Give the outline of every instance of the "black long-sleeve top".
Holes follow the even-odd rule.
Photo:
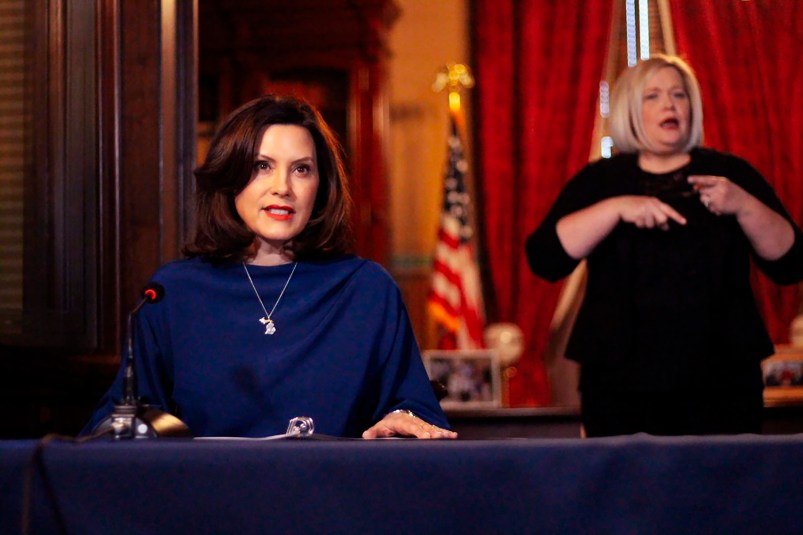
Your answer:
[[[643,229],[621,222],[587,257],[588,277],[584,299],[566,349],[566,356],[583,364],[581,389],[595,388],[640,391],[672,391],[691,388],[762,388],[758,362],[775,351],[755,302],[750,282],[750,260],[776,283],[789,284],[803,280],[803,236],[766,180],[743,159],[701,147],[691,152],[691,162],[677,171],[657,176],[638,169],[636,154],[623,154],[590,163],[568,182],[548,214],[526,243],[527,260],[534,273],[554,282],[572,272],[580,261],[568,255],[556,234],[556,224],[561,218],[607,198],[623,195],[655,195],[675,208],[689,220],[685,227],[672,222],[670,230]],[[717,216],[707,211],[686,181],[688,175],[713,175],[727,177],[792,223],[796,238],[790,250],[778,260],[768,261],[756,255],[734,216]]]

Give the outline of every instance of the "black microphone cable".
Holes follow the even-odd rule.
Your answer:
[[[31,531],[31,521],[34,493],[34,479],[37,472],[41,475],[44,490],[51,506],[60,533],[67,534],[65,521],[44,462],[44,452],[48,445],[56,441],[79,444],[119,433],[119,426],[112,425],[94,432],[86,436],[75,437],[53,433],[47,434],[38,440],[30,460],[24,472],[23,485],[23,494],[21,512],[21,534],[30,535]],[[142,291],[140,300],[129,314],[128,321],[127,354],[124,361],[125,371],[122,406],[137,409],[139,401],[136,397],[136,380],[133,369],[134,364],[133,347],[132,317],[147,303],[155,303],[161,300],[165,293],[163,286],[155,282],[150,282]],[[136,410],[131,416],[131,424],[133,425],[136,415]]]
[[[30,535],[34,493],[34,480],[36,473],[40,473],[43,486],[60,532],[64,535],[68,533],[65,521],[47,470],[44,461],[44,453],[47,446],[56,441],[78,444],[86,442],[111,434],[112,430],[108,429],[100,433],[96,433],[83,437],[75,437],[53,433],[46,434],[38,440],[30,460],[27,465],[24,472],[20,525],[22,535]]]

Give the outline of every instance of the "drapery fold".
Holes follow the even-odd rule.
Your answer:
[[[477,181],[484,266],[490,283],[488,299],[489,320],[517,322],[525,334],[525,351],[509,384],[508,397],[510,406],[533,406],[549,404],[550,396],[543,356],[548,340],[549,327],[562,286],[536,278],[528,269],[524,253],[524,241],[545,215],[564,183],[587,162],[593,134],[599,85],[603,73],[608,46],[612,7],[611,0],[587,0],[582,2],[495,0],[475,0],[472,5],[475,74],[477,78],[475,120],[477,131]]]
[[[746,159],[766,177],[798,224],[803,223],[803,80],[803,73],[798,64],[800,51],[803,46],[803,3],[796,0],[756,0],[750,1],[670,0],[678,54],[686,58],[697,72],[702,92],[704,112],[705,145],[733,153]],[[799,310],[799,285],[780,287],[756,271],[753,278],[756,296],[774,343],[788,342],[790,323]]]

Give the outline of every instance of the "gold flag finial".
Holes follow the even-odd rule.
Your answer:
[[[451,111],[456,112],[460,110],[460,91],[463,89],[469,89],[473,87],[475,82],[470,70],[466,65],[457,63],[457,64],[452,63],[447,65],[437,73],[435,81],[432,87],[433,91],[438,92],[448,88],[449,94],[449,103]]]

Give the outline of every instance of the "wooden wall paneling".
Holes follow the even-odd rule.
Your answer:
[[[64,267],[66,279],[59,281],[60,287],[53,294],[63,294],[65,306],[71,320],[65,323],[69,333],[64,339],[77,348],[94,351],[98,348],[98,317],[101,307],[97,283],[99,271],[98,258],[98,143],[98,107],[96,90],[99,74],[96,51],[97,29],[95,5],[88,3],[64,2],[66,36],[65,40],[67,77],[64,82],[65,118],[64,166],[60,187],[61,199],[56,199],[55,206],[61,206],[62,213],[54,220],[55,240],[60,240],[63,248],[54,258],[55,265]],[[88,62],[86,55],[92,55]]]
[[[161,197],[162,179],[160,138],[161,134],[161,90],[159,74],[161,53],[160,38],[160,8],[158,0],[147,0],[140,2],[121,2],[121,41],[120,132],[119,223],[119,264],[121,272],[121,317],[124,317],[137,300],[138,291],[161,262]]]
[[[353,99],[356,103],[351,107],[354,111],[352,145],[352,181],[354,188],[355,212],[354,217],[357,253],[364,257],[372,259],[387,266],[389,261],[390,237],[387,197],[387,178],[385,170],[386,137],[388,118],[388,108],[384,93],[380,88],[384,73],[380,64],[376,62],[361,62],[353,72]]]
[[[99,110],[98,136],[99,162],[98,193],[100,210],[98,226],[99,246],[99,256],[98,285],[100,298],[99,325],[99,347],[102,354],[109,355],[108,362],[118,352],[122,335],[123,326],[120,308],[121,294],[118,241],[119,229],[118,185],[120,178],[119,118],[120,114],[120,14],[118,4],[115,0],[103,0],[98,6],[97,29],[98,33],[97,58],[100,73],[97,90]]]
[[[3,329],[0,350],[0,401],[11,410],[0,433],[1,438],[33,437],[49,432],[75,433],[102,391],[92,379],[99,370],[88,362],[87,356],[97,353],[100,342],[99,312],[103,303],[97,282],[101,272],[99,252],[99,223],[103,202],[99,180],[102,157],[99,94],[100,61],[98,54],[102,42],[100,17],[103,3],[56,1],[27,3],[26,17],[30,25],[26,85],[30,90],[30,99],[26,104],[30,117],[26,158],[30,163],[24,174],[23,310],[12,334]]]
[[[177,154],[176,171],[179,193],[177,205],[179,224],[179,247],[193,236],[195,221],[194,204],[195,182],[193,172],[197,162],[197,144],[198,92],[198,0],[186,0],[176,4],[177,13],[175,29],[177,38],[175,53],[178,59],[176,67],[177,84],[176,82],[177,99],[176,106],[179,111],[176,117],[176,150]]]
[[[188,212],[189,200],[185,198],[191,191],[191,171],[194,165],[195,107],[194,2],[121,2],[121,73],[119,219],[119,263],[121,271],[121,313],[124,317],[136,301],[140,290],[158,266],[177,257],[192,217]]]
[[[31,3],[26,15],[31,25],[29,66],[26,80],[31,100],[26,104],[31,117],[24,192],[23,283],[23,309],[17,318],[3,325],[3,342],[13,345],[50,347],[93,348],[97,343],[97,325],[98,298],[94,282],[96,274],[96,241],[97,193],[93,179],[97,174],[95,83],[97,74],[94,60],[95,28],[94,5],[83,3],[70,3],[63,0],[46,3]]]
[[[196,110],[195,71],[196,2],[96,0],[92,2],[53,1],[30,2],[31,38],[31,168],[25,182],[25,312],[16,326],[19,335],[8,335],[5,321],[0,342],[0,401],[15,408],[11,424],[0,431],[0,437],[34,436],[46,431],[77,433],[118,368],[127,315],[147,279],[159,265],[177,256],[193,215],[187,208],[194,159]]]

